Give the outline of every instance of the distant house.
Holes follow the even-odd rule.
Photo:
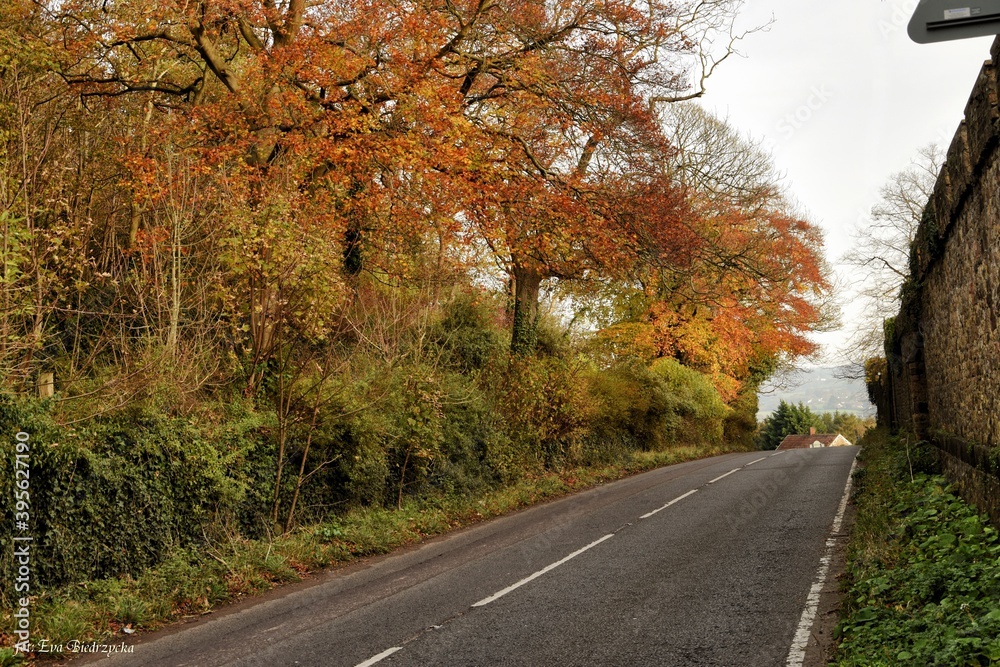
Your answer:
[[[810,428],[810,433],[807,435],[789,435],[785,437],[777,448],[777,450],[847,446],[851,446],[853,444],[840,434],[817,434],[815,428]]]

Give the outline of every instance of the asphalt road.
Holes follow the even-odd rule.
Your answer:
[[[317,667],[525,665],[534,667],[719,665],[724,667],[785,665],[796,634],[809,636],[802,613],[823,561],[856,451],[856,447],[734,454],[663,468],[530,509],[430,541],[418,547],[324,574],[309,585],[296,585],[256,603],[239,605],[200,621],[140,639],[132,653],[93,660],[100,665]]]

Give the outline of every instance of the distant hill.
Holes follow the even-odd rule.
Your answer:
[[[863,381],[859,380],[845,380],[836,377],[838,367],[820,367],[802,370],[793,378],[794,386],[788,388],[770,390],[765,386],[759,396],[758,420],[762,419],[775,410],[781,400],[795,404],[802,403],[817,413],[838,411],[851,413],[866,417],[875,415],[875,407],[870,404]]]

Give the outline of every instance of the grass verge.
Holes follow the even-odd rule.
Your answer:
[[[865,437],[856,485],[857,518],[849,550],[844,608],[837,632],[840,641],[834,664],[843,667],[893,665],[1000,666],[1000,538],[987,519],[951,491],[944,478],[934,474],[933,454],[927,445],[916,447],[876,431]]]
[[[228,541],[213,543],[198,551],[181,551],[136,579],[114,579],[84,582],[43,593],[32,599],[32,638],[36,645],[41,637],[51,646],[67,646],[70,641],[118,643],[133,631],[154,629],[173,621],[209,613],[218,605],[259,594],[283,583],[298,581],[320,569],[347,564],[363,557],[376,555],[534,504],[647,470],[733,451],[725,447],[674,447],[664,451],[636,453],[625,463],[600,467],[578,467],[529,476],[510,486],[495,488],[478,497],[442,495],[410,500],[400,508],[367,507],[351,510],[324,523],[303,528],[269,540],[246,540],[233,535]],[[33,664],[45,655],[17,656],[11,648],[0,648],[0,667]],[[3,628],[13,627],[10,609],[0,616]],[[0,634],[0,646],[13,646],[13,636]]]

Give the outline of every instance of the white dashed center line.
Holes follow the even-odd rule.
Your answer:
[[[640,519],[645,519],[650,517],[663,510],[695,493],[698,489],[694,489],[672,500],[664,505],[641,516]]]
[[[355,666],[357,667],[369,667],[377,663],[395,653],[404,647],[393,647],[382,652]]]
[[[827,544],[828,552],[821,561],[816,583],[811,588],[788,659],[788,666],[801,665],[800,655],[804,657],[804,646],[816,612],[819,593],[825,580],[829,566],[830,557],[829,552],[834,540],[829,540]],[[473,604],[472,608],[485,606],[553,570],[601,543],[615,536],[614,532],[610,533],[560,559],[507,587]],[[360,663],[354,667],[370,667],[401,650],[402,645],[388,649]],[[699,489],[693,489],[638,518],[647,519],[696,493]],[[761,457],[750,462],[741,467],[729,471],[709,481],[706,485],[715,483],[742,469],[763,461],[769,457]],[[834,532],[838,531],[843,518],[844,508],[850,488],[850,477],[843,500],[834,523]],[[770,454],[771,457],[784,453],[783,451]]]
[[[708,484],[712,484],[740,470],[740,468],[732,470],[709,481]]]
[[[473,604],[472,607],[480,607],[491,603],[509,593],[541,576],[565,563],[597,545],[613,537],[614,533],[608,534],[561,559],[490,596]]]

